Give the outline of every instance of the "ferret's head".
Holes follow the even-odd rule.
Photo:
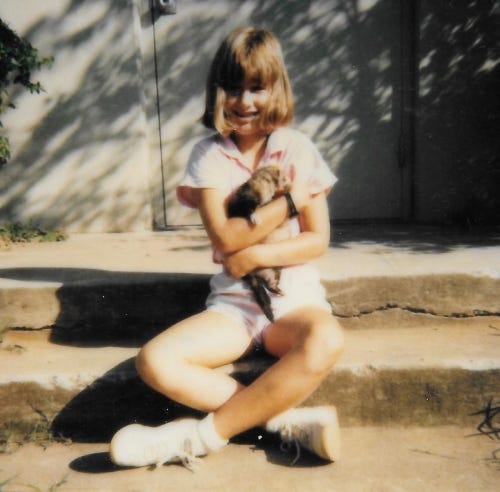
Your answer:
[[[248,186],[250,194],[256,197],[259,205],[263,205],[271,201],[280,187],[280,169],[276,166],[270,165],[257,169],[250,179],[246,184]]]
[[[282,175],[278,166],[274,165],[269,165],[256,170],[252,177],[238,189],[233,200],[229,204],[228,212],[230,216],[243,216],[248,217],[255,211],[257,207],[264,205],[272,200],[277,194],[282,193],[288,190],[290,186],[290,180]]]

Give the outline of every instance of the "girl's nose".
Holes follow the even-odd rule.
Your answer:
[[[249,105],[250,105],[252,101],[251,96],[252,96],[251,91],[247,90],[243,90],[241,94],[240,100],[242,104]]]

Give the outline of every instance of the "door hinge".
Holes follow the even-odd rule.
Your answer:
[[[177,0],[153,0],[153,9],[160,15],[173,15],[177,13]]]

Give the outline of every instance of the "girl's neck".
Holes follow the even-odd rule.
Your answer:
[[[268,136],[267,134],[251,135],[244,135],[232,134],[231,138],[241,153],[243,164],[249,168],[255,170],[263,155],[266,147]]]

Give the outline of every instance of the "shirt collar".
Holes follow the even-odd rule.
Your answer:
[[[284,141],[281,137],[281,132],[279,128],[270,135],[267,143],[265,152],[263,158],[264,161],[274,160],[279,161],[286,147]]]
[[[219,135],[218,138],[219,138],[220,148],[221,152],[228,157],[237,161],[240,162],[241,157],[241,153],[236,145],[230,137],[224,137]]]
[[[238,167],[251,174],[252,172],[248,167],[244,165],[241,159],[241,153],[236,145],[230,137],[223,137],[219,135],[218,137],[219,141],[219,149],[222,154],[229,159],[236,163]]]
[[[270,160],[279,161],[283,152],[284,152],[286,145],[282,137],[280,129],[278,129],[273,132],[269,136],[264,154],[260,163],[266,163]],[[235,143],[229,136],[225,137],[219,135],[220,151],[227,157],[235,161],[240,166],[246,170],[252,172],[241,162],[241,153]]]

